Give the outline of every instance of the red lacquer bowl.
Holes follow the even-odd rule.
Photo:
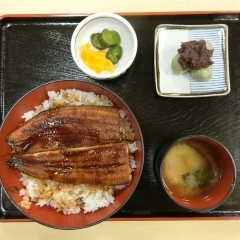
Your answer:
[[[167,193],[173,201],[182,207],[194,211],[208,211],[213,209],[219,206],[225,202],[232,192],[234,188],[236,180],[236,168],[234,160],[231,154],[226,147],[216,140],[207,136],[201,135],[190,135],[177,140],[169,146],[164,150],[164,154],[158,156],[161,162],[160,167],[157,171],[159,171],[159,176],[163,186]],[[171,149],[179,143],[186,143],[193,146],[198,151],[202,154],[206,156],[212,156],[215,160],[218,167],[219,177],[218,181],[213,186],[205,191],[194,197],[189,198],[183,197],[178,193],[174,189],[165,179],[163,171],[165,162],[168,154]],[[181,158],[177,158],[180,162],[186,160],[182,153]],[[193,162],[197,159],[191,158],[191,161]],[[174,154],[171,154],[171,159],[174,158]],[[170,166],[169,164],[166,166]]]
[[[7,115],[1,127],[0,138],[1,153],[0,156],[0,176],[2,185],[5,191],[11,200],[20,211],[32,220],[49,227],[61,229],[76,229],[88,227],[104,221],[119,210],[126,203],[133,193],[139,181],[142,172],[144,161],[144,147],[142,134],[138,123],[133,113],[124,101],[113,92],[96,84],[85,81],[71,80],[59,80],[43,85],[29,92],[16,103]],[[46,206],[40,207],[33,204],[30,210],[23,208],[18,204],[21,200],[18,189],[22,189],[22,185],[19,181],[21,175],[18,171],[8,168],[6,162],[7,159],[11,158],[11,149],[6,140],[6,136],[14,129],[20,125],[24,121],[21,117],[24,113],[30,110],[34,110],[36,106],[40,105],[44,100],[48,99],[47,92],[50,91],[58,91],[62,89],[76,89],[88,92],[93,92],[99,95],[105,95],[113,102],[114,106],[125,111],[135,135],[135,139],[138,149],[134,154],[137,166],[133,174],[133,179],[130,185],[115,194],[115,202],[106,208],[102,208],[92,213],[81,213],[73,215],[65,215],[61,212],[58,212],[53,208]]]

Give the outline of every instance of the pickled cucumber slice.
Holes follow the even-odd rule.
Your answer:
[[[114,47],[109,49],[106,55],[106,59],[107,58],[114,64],[116,64],[119,60],[121,58],[122,54],[123,51],[121,46],[119,45],[118,45]]]
[[[107,48],[113,47],[120,43],[121,39],[119,34],[118,32],[114,30],[110,30],[106,28],[101,32],[100,38],[99,36],[99,40],[102,46],[105,46],[103,47]]]
[[[93,33],[90,38],[91,40],[91,44],[96,48],[100,50],[103,50],[105,47],[100,43],[99,38],[101,35],[100,33]]]

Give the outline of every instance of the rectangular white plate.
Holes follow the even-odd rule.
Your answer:
[[[163,24],[157,26],[155,30],[154,56],[155,74],[155,81],[157,93],[161,96],[166,97],[199,97],[220,96],[228,94],[230,90],[229,66],[228,63],[228,29],[227,25],[223,24],[199,25],[183,25]],[[177,54],[177,50],[181,47],[181,43],[193,40],[201,40],[201,39],[210,41],[214,49],[212,59],[214,63],[212,66],[213,70],[213,77],[208,81],[197,81],[191,76],[190,72],[178,75],[173,75],[171,68],[171,64],[173,57]]]

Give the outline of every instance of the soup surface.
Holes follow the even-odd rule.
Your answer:
[[[183,198],[188,199],[196,198],[204,192],[208,191],[218,182],[220,174],[216,159],[210,150],[204,146],[196,142],[191,143],[183,142],[179,142],[172,147],[167,154],[163,160],[162,171],[163,180],[169,190],[171,194],[176,194]]]

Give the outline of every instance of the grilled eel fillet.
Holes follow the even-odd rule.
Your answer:
[[[119,143],[108,144],[89,147],[72,148],[57,150],[29,154],[15,155],[12,160],[7,160],[7,164],[9,167],[31,176],[42,179],[46,179],[53,180],[64,183],[78,184],[81,183],[93,184],[112,185],[130,184],[132,177],[130,163],[130,156],[127,142],[121,142]]]
[[[52,150],[64,148],[73,148],[83,146],[92,146],[102,144],[104,143],[104,141],[95,137],[82,135],[74,133],[67,133],[65,134],[57,134],[47,135],[40,137],[33,138],[25,141],[24,142],[13,145],[12,146],[15,153],[32,153],[50,150]],[[105,143],[111,142],[112,141],[106,139]]]
[[[102,144],[123,141],[120,127],[121,120],[119,114],[118,109],[113,107],[99,106],[67,106],[54,108],[41,112],[21,125],[7,136],[7,141],[13,148],[16,153],[21,153],[26,152],[30,153],[67,147],[92,146],[98,144]]]

